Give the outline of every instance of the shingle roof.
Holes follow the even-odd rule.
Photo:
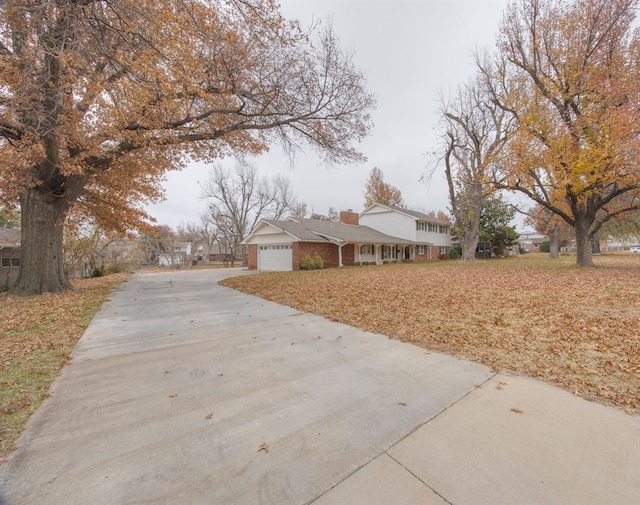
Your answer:
[[[21,234],[19,230],[15,230],[4,228],[0,228],[0,247],[19,247],[20,245]]]
[[[301,241],[319,242],[336,241],[342,241],[351,243],[396,244],[414,244],[414,242],[409,240],[387,235],[367,226],[361,225],[350,225],[339,222],[333,222],[324,220],[302,219],[290,219],[285,221],[279,220],[269,220],[265,219],[263,221],[290,234]]]

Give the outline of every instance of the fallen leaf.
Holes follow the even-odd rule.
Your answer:
[[[221,377],[225,374],[222,372],[218,372],[217,376],[220,377]]]
[[[406,407],[407,405],[407,403],[403,402],[398,402],[399,405]]]
[[[265,442],[263,442],[260,446],[258,450],[258,452],[262,451],[267,452],[269,452],[270,448],[270,446]]]
[[[178,393],[174,393],[167,396],[170,398],[176,398],[178,395]]]
[[[511,408],[510,410],[515,413],[519,414],[523,414],[524,413],[521,409],[517,408]]]
[[[501,381],[498,381],[496,385],[496,389],[501,390],[502,390],[506,383]]]
[[[208,413],[205,417],[205,419],[209,420],[212,419],[213,415],[213,412]]]

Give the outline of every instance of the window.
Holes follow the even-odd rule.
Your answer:
[[[292,249],[292,245],[264,245],[259,247],[260,250],[273,250],[288,249]]]
[[[446,233],[448,232],[447,227],[446,225],[439,225],[439,233],[447,234]]]
[[[427,223],[423,221],[419,221],[415,224],[417,224],[417,230],[420,231],[427,231]]]
[[[373,244],[364,244],[360,246],[360,254],[363,255],[373,255],[374,253],[374,248]]]
[[[448,252],[448,247],[446,246],[440,246],[439,250],[439,254],[447,254]]]
[[[426,249],[425,245],[418,245],[417,248],[416,254],[419,255],[425,255],[426,251]]]
[[[385,245],[384,247],[383,245],[383,259],[397,259],[397,251],[396,246],[389,246]]]
[[[432,223],[428,223],[428,231],[431,232],[437,233],[437,225]]]
[[[2,267],[16,267],[20,266],[20,258],[2,258]]]

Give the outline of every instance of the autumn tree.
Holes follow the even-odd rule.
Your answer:
[[[481,213],[486,201],[495,192],[491,176],[492,172],[491,167],[497,160],[505,144],[512,122],[510,116],[493,102],[483,76],[479,75],[468,83],[459,87],[455,95],[447,100],[441,99],[441,134],[444,145],[443,163],[449,192],[450,209],[454,219],[454,233],[461,246],[463,261],[473,261],[480,236]]]
[[[384,181],[384,175],[381,169],[374,167],[370,173],[366,182],[364,194],[365,198],[364,206],[367,208],[373,204],[378,203],[391,206],[396,206],[401,207],[403,204],[402,196],[399,189]]]
[[[261,219],[279,219],[296,206],[297,202],[288,179],[281,175],[270,178],[259,175],[256,167],[246,162],[238,162],[232,171],[219,163],[213,167],[206,182],[202,186],[202,196],[211,201],[208,216],[217,229],[225,247],[233,259],[240,251],[240,244]]]
[[[495,180],[497,187],[522,192],[573,227],[576,240],[578,266],[593,266],[591,240],[609,220],[639,208],[640,169],[638,163],[640,143],[640,34],[632,29],[638,0],[514,0],[506,10],[498,38],[498,55],[492,63],[479,62],[480,68],[490,83],[494,102],[515,119],[516,127],[500,164],[496,165]]]
[[[25,294],[69,288],[62,261],[63,228],[71,212],[91,215],[99,227],[123,231],[142,225],[148,218],[140,204],[160,199],[162,175],[195,159],[211,161],[228,155],[265,152],[271,142],[280,141],[290,153],[309,146],[331,162],[363,161],[363,156],[352,146],[368,133],[373,97],[365,91],[363,76],[354,68],[350,56],[341,49],[330,28],[308,32],[283,19],[274,0],[54,0],[6,0],[0,13],[0,198],[11,207],[20,203],[22,224],[22,262],[15,292]]]
[[[570,241],[574,238],[573,228],[568,225],[564,220],[544,206],[537,204],[535,206],[524,213],[526,215],[525,224],[532,226],[537,233],[548,235],[550,244],[550,257],[555,259],[559,258],[560,248],[568,245]]]
[[[17,216],[15,212],[13,212],[0,204],[0,227],[12,229],[13,228],[18,228],[20,221],[19,216]]]

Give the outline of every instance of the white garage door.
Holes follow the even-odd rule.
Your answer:
[[[258,270],[267,271],[292,271],[292,244],[275,244],[273,245],[262,245],[258,246]]]

